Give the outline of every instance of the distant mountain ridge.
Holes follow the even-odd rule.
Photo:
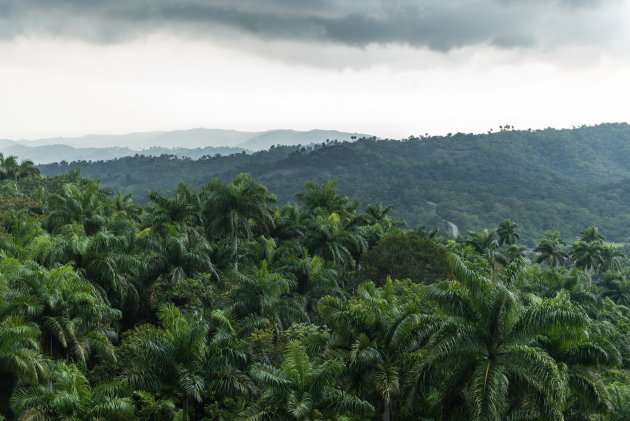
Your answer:
[[[0,153],[17,156],[21,160],[28,159],[38,164],[45,164],[64,160],[69,162],[74,161],[105,160],[140,154],[155,156],[163,153],[196,159],[206,154],[218,154],[222,155],[263,150],[275,145],[306,145],[335,139],[341,141],[369,135],[331,130],[296,131],[292,130],[274,130],[258,132],[246,132],[231,130],[195,128],[196,129],[161,132],[145,132],[120,135],[104,135],[92,134],[79,137],[67,138],[63,137],[16,141],[0,138]]]

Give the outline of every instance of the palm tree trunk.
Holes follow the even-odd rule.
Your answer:
[[[188,409],[189,411],[188,405],[189,407],[188,399],[189,398],[185,397],[183,399],[183,408],[182,421],[187,421],[188,419]]]
[[[236,260],[236,256],[238,248],[238,238],[235,234],[232,240],[232,249],[234,257]],[[235,260],[234,267],[234,271],[237,271],[238,269],[238,262]]]
[[[379,396],[378,401],[379,399],[379,412],[378,417],[379,421],[390,421],[390,403],[386,401],[381,397]]]

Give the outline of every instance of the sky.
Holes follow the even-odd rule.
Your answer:
[[[578,126],[584,124],[630,121],[630,0],[85,0],[0,0],[0,139],[27,139],[185,129],[198,127],[257,131],[273,129],[332,129],[373,134],[381,137],[400,138],[421,134],[478,133],[509,123],[518,129]]]

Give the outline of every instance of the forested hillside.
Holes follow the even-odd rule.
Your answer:
[[[171,196],[153,192],[143,207],[133,202],[131,195],[116,195],[75,171],[54,178],[42,177],[31,162],[18,163],[13,157],[0,158],[0,420],[187,420],[484,421],[513,420],[619,421],[630,419],[630,285],[628,261],[621,249],[595,227],[581,227],[577,241],[552,231],[536,239],[534,251],[527,254],[520,225],[509,218],[453,239],[422,226],[408,231],[394,215],[395,210],[376,201],[366,206],[336,190],[335,183],[307,183],[292,192],[295,204],[281,205],[274,192],[245,173],[223,181],[217,178],[197,188],[180,182]],[[393,143],[410,155],[398,155],[400,165],[409,167],[420,139],[401,143],[362,141],[357,149],[345,144],[277,159],[294,175],[310,171],[307,162],[329,158],[329,169],[344,162],[350,167],[349,154],[360,149],[362,157],[385,156]],[[458,141],[433,139],[424,150],[439,154]],[[606,172],[591,166],[603,179],[625,167]],[[383,186],[384,195],[401,187]],[[610,190],[623,192],[623,185],[611,185]],[[273,151],[259,155],[272,162]],[[263,171],[265,163],[251,167]]]
[[[612,240],[623,242],[630,238],[628,188],[630,177],[630,127],[626,124],[606,124],[567,130],[516,131],[504,128],[500,132],[481,135],[456,134],[442,137],[422,137],[399,140],[361,139],[354,143],[325,142],[315,147],[280,147],[250,155],[235,155],[227,157],[207,157],[201,160],[182,160],[172,156],[124,158],[105,162],[76,162],[65,165],[55,164],[39,167],[44,175],[64,174],[70,169],[80,167],[84,176],[101,178],[103,186],[116,191],[133,192],[137,202],[145,203],[151,190],[172,191],[180,180],[185,180],[198,187],[217,177],[227,181],[238,173],[247,172],[277,194],[281,203],[293,200],[293,194],[308,181],[322,182],[332,179],[339,181],[339,190],[366,204],[380,200],[393,206],[392,215],[405,219],[410,226],[425,225],[439,228],[444,233],[452,231],[446,221],[454,223],[463,231],[493,225],[509,217],[518,222],[524,239],[530,246],[546,231],[558,230],[570,237],[576,237],[584,226],[595,224]]]

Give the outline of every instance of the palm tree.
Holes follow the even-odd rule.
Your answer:
[[[333,213],[326,217],[319,215],[312,219],[308,226],[308,229],[304,237],[304,243],[308,250],[314,254],[321,256],[327,261],[331,261],[347,267],[351,265],[353,261],[353,252],[364,252],[367,248],[367,243],[361,234],[354,232],[348,231],[344,228],[340,215]]]
[[[46,245],[41,244],[35,257],[49,267],[53,267],[62,264],[71,264],[78,272],[92,283],[106,300],[112,302],[120,309],[127,302],[138,303],[138,292],[136,282],[144,264],[136,255],[133,249],[134,244],[140,235],[135,228],[129,227],[125,233],[117,233],[107,230],[99,230],[91,236],[85,236],[81,225],[66,225],[61,228],[59,235],[54,236],[50,242]],[[109,222],[104,220],[104,224]]]
[[[604,337],[593,332],[575,331],[568,329],[555,329],[548,336],[550,340],[544,347],[549,354],[560,366],[568,392],[565,413],[586,418],[587,413],[601,410],[608,413],[612,409],[606,385],[601,375],[604,369],[621,367],[621,356],[618,350]]]
[[[624,276],[622,277],[610,277],[607,273],[600,285],[604,288],[600,295],[603,297],[607,297],[617,304],[630,308],[630,279]]]
[[[8,179],[9,180],[17,181],[22,178],[33,176],[39,176],[40,174],[39,170],[32,161],[28,160],[23,161],[19,165],[15,156],[9,156],[5,158],[3,154],[0,153],[0,180]]]
[[[600,268],[601,272],[612,271],[618,272],[623,268],[625,264],[626,258],[625,254],[620,250],[613,244],[604,244],[601,249],[600,254],[601,252],[602,263]]]
[[[232,346],[234,331],[229,318],[223,312],[215,311],[212,315],[219,327],[208,342],[209,325],[198,316],[193,315],[186,317],[173,305],[160,307],[159,316],[163,329],[145,329],[130,337],[130,344],[133,351],[133,359],[130,367],[124,376],[125,383],[137,388],[155,390],[178,390],[182,396],[182,421],[188,421],[190,400],[201,402],[203,393],[207,386],[212,385],[217,391],[245,393],[247,390],[242,379],[231,370],[230,365],[235,366],[237,362],[246,362],[246,354],[237,347]]]
[[[11,398],[11,408],[20,420],[38,420],[55,419],[74,420],[78,419],[94,421],[106,419],[111,420],[122,420],[127,419],[134,414],[135,408],[130,398],[120,397],[118,389],[115,385],[102,385],[92,388],[83,373],[74,365],[67,365],[63,362],[57,362],[52,368],[50,378],[45,382],[35,385],[17,387]]]
[[[16,180],[19,172],[19,165],[15,156],[9,156],[5,158],[1,153],[0,156],[0,180]]]
[[[514,244],[517,239],[520,239],[520,235],[516,231],[517,224],[507,218],[506,220],[500,223],[496,232],[498,239],[498,245],[501,246],[505,244],[509,246]]]
[[[484,231],[467,231],[467,237],[464,241],[464,244],[471,247],[478,253],[482,255],[488,255],[493,254],[497,247],[497,243],[495,237],[497,231],[484,229]]]
[[[305,183],[304,191],[295,194],[295,198],[303,204],[303,211],[307,214],[312,216],[321,213],[327,215],[335,213],[348,218],[354,214],[359,204],[357,200],[350,200],[347,196],[337,193],[338,181],[331,180],[320,186],[312,182]]]
[[[532,294],[544,299],[552,299],[560,293],[564,291],[570,294],[571,301],[578,305],[584,312],[594,319],[598,318],[599,308],[598,297],[589,284],[587,275],[582,271],[575,268],[568,270],[564,268],[552,268],[545,270],[539,267],[534,267],[528,269],[525,275],[519,281],[518,287],[520,291]]]
[[[379,289],[371,282],[364,283],[358,288],[356,296],[348,302],[338,297],[325,297],[320,300],[319,310],[326,324],[334,333],[333,342],[328,345],[330,354],[334,356],[342,356],[347,362],[350,377],[355,381],[359,397],[363,398],[365,392],[372,393],[378,404],[378,419],[384,421],[390,420],[392,403],[399,393],[401,387],[403,368],[405,354],[416,350],[423,343],[434,321],[431,316],[421,316],[416,307],[398,306],[390,280],[383,289]]]
[[[337,415],[347,412],[351,412],[355,414],[363,414],[372,412],[373,408],[369,403],[358,398],[335,387],[338,383],[340,375],[345,371],[344,361],[337,359],[324,360],[321,364],[312,364],[303,344],[298,341],[291,341],[286,345],[282,365],[278,368],[265,364],[258,363],[251,368],[250,375],[262,387],[262,394],[255,404],[247,408],[242,414],[242,418],[248,420],[272,417],[279,419],[314,420],[333,418]]]
[[[514,244],[512,244],[503,251],[503,255],[508,263],[510,263],[517,259],[523,258],[526,247]]]
[[[11,314],[11,306],[7,303],[0,303],[0,373],[10,373],[15,375],[20,379],[27,382],[35,383],[47,375],[47,369],[42,356],[39,351],[40,349],[39,341],[40,331],[38,327],[35,323],[27,321],[21,316]]]
[[[536,247],[533,251],[540,254],[536,259],[536,263],[546,263],[551,267],[562,266],[568,257],[568,253],[564,249],[566,242],[558,236],[560,232],[556,231],[552,233],[546,232]]]
[[[173,304],[160,309],[159,318],[164,328],[164,332],[154,331],[149,331],[132,338],[131,346],[134,351],[134,359],[131,367],[125,377],[126,381],[134,387],[155,389],[159,390],[173,387],[181,392],[183,396],[183,421],[188,421],[189,403],[191,399],[200,401],[207,379],[204,368],[207,352],[207,341],[208,327],[206,323],[198,318],[185,318]]]
[[[246,324],[245,329],[249,330],[264,325],[267,321],[281,330],[296,321],[307,321],[308,317],[301,306],[289,300],[288,295],[290,291],[291,283],[279,273],[269,272],[267,260],[263,260],[258,268],[249,267],[241,273],[233,271],[227,275],[233,286],[230,296],[232,312],[238,317],[243,318]]]
[[[588,243],[597,242],[601,242],[605,241],[605,237],[600,233],[596,227],[590,227],[580,232],[581,233],[581,237],[580,241]]]
[[[602,255],[602,251],[603,247],[601,242],[597,241],[588,242],[582,241],[578,241],[573,244],[571,250],[571,257],[576,267],[587,270],[589,280],[589,284],[592,279],[592,274],[593,270],[598,268],[604,263]]]
[[[485,258],[490,265],[491,268],[495,273],[498,269],[499,263],[506,263],[506,259],[498,250],[498,244],[496,240],[496,230],[489,230],[485,229],[482,231],[467,231],[467,237],[462,241],[465,245],[473,249],[477,253]]]
[[[380,201],[375,204],[370,204],[365,207],[365,213],[371,218],[373,223],[382,223],[388,215],[392,208],[391,206],[384,207]]]
[[[543,419],[562,419],[563,375],[557,363],[539,344],[540,339],[557,328],[575,331],[586,328],[589,319],[564,293],[555,298],[524,305],[520,298],[506,286],[513,283],[514,270],[509,267],[499,273],[499,281],[491,280],[467,266],[458,256],[450,254],[449,261],[456,280],[428,286],[425,296],[443,318],[440,328],[431,338],[424,351],[417,352],[416,386],[420,391],[429,384],[440,384],[442,395],[442,419],[450,419],[451,415],[466,416],[452,412],[465,407],[467,401],[473,420],[503,420],[510,406],[531,411],[537,410]]]
[[[154,280],[161,276],[166,278],[173,285],[178,284],[182,279],[193,277],[200,273],[210,273],[218,277],[216,269],[209,256],[212,250],[207,240],[193,229],[188,229],[181,234],[173,225],[165,225],[166,232],[162,241],[153,242],[154,254],[147,259],[146,267],[149,277]]]
[[[49,210],[47,216],[47,224],[51,231],[56,232],[64,225],[74,223],[78,223],[83,225],[85,233],[89,235],[95,234],[105,222],[104,217],[107,209],[100,196],[101,194],[99,186],[97,182],[93,182],[86,187],[80,187],[74,184],[67,184],[63,186],[61,194],[52,194],[49,199]]]
[[[337,280],[339,276],[339,271],[334,268],[332,264],[327,264],[323,259],[318,256],[311,257],[306,255],[289,263],[283,273],[294,275],[296,282],[295,291],[296,295],[304,300],[307,313],[311,313],[315,309],[320,298],[327,295],[342,297],[344,294]]]
[[[161,195],[157,192],[151,192],[149,197],[153,204],[150,218],[154,227],[161,230],[165,224],[191,224],[195,225],[201,223],[201,212],[202,206],[200,197],[193,187],[183,181],[176,187],[175,197],[166,197]]]
[[[12,281],[15,285],[14,303],[23,302],[16,310],[29,315],[32,320],[40,325],[42,332],[42,343],[52,357],[54,348],[67,359],[71,357],[81,362],[86,362],[91,354],[95,353],[102,359],[115,360],[112,342],[117,336],[110,324],[121,318],[121,313],[105,304],[90,283],[78,277],[71,267],[64,266],[48,271],[31,262],[21,268]]]
[[[274,220],[269,208],[270,205],[276,202],[276,197],[272,194],[261,184],[255,183],[250,174],[240,174],[227,184],[218,179],[211,181],[204,189],[207,197],[204,203],[203,212],[205,220],[206,233],[210,238],[220,234],[226,234],[231,243],[233,254],[237,253],[239,237],[251,238],[252,230],[250,220],[258,224],[266,231],[274,225]],[[235,271],[237,268],[237,263],[235,263]]]

